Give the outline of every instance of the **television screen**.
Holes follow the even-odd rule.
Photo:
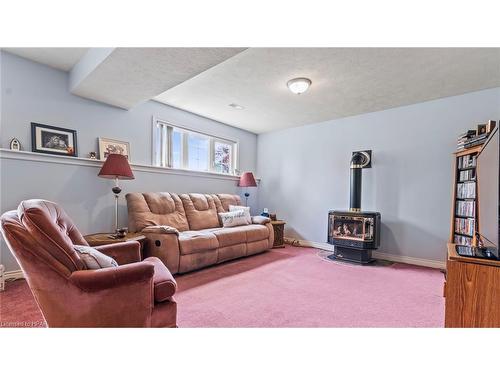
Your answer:
[[[499,134],[498,127],[496,127],[484,145],[478,157],[477,179],[478,183],[478,230],[483,240],[485,246],[493,246],[498,248],[499,244],[500,228],[500,213],[499,209],[500,189],[499,183],[500,173],[499,160],[500,162],[500,153]]]

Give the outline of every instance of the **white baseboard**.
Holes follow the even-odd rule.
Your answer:
[[[14,271],[9,271],[4,273],[4,279],[6,280],[19,279],[24,278],[24,274],[22,270],[16,270]]]
[[[373,258],[377,259],[390,261],[395,262],[415,265],[433,268],[442,269],[446,269],[446,263],[443,261],[439,261],[426,259],[386,253],[377,251],[373,251],[372,254]],[[287,244],[304,247],[311,247],[324,250],[334,252],[334,245],[326,243],[320,243],[311,241],[303,240],[299,240],[286,237],[285,241]]]

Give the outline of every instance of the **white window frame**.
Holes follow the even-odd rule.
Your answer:
[[[175,169],[191,171],[199,173],[214,173],[223,175],[236,176],[239,174],[239,143],[238,139],[233,139],[203,132],[184,126],[178,125],[161,119],[153,118],[152,131],[152,165],[171,169]],[[188,137],[185,135],[190,133],[208,138],[209,142],[208,153],[208,170],[205,171],[188,168]],[[229,174],[215,171],[215,142],[220,143],[224,143],[232,145],[231,150],[231,166]],[[183,133],[181,147],[181,168],[173,168],[172,139],[173,129],[178,129]]]

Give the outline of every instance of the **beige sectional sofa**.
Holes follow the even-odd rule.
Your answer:
[[[271,249],[274,239],[274,232],[268,218],[260,216],[252,217],[252,224],[227,228],[221,226],[218,214],[229,210],[229,205],[241,205],[240,197],[236,195],[224,194],[179,194],[164,192],[153,192],[149,193],[130,193],[126,195],[128,209],[129,231],[140,232],[146,236],[145,255],[159,257],[173,274],[187,272],[229,260],[259,253]]]

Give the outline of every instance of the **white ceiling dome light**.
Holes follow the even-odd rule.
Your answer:
[[[302,77],[298,77],[300,78],[295,78],[288,81],[287,85],[290,91],[295,94],[301,94],[308,90],[309,86],[313,83],[310,79]]]

